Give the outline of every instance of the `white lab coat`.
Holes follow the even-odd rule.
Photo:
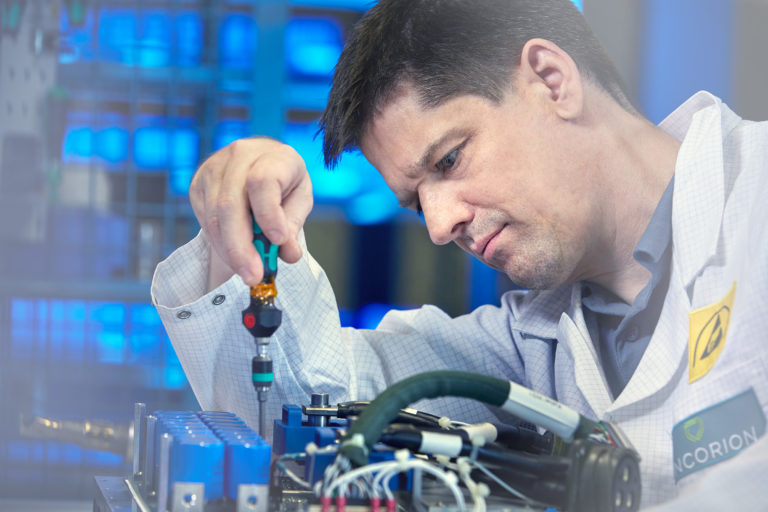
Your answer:
[[[583,414],[619,424],[642,456],[643,505],[663,502],[736,462],[721,462],[674,482],[671,433],[675,423],[752,386],[764,411],[768,409],[768,351],[761,350],[768,322],[761,299],[768,297],[768,209],[762,196],[768,191],[768,125],[742,121],[714,96],[703,92],[694,96],[660,125],[683,142],[676,166],[672,215],[673,249],[669,289],[656,330],[640,363],[621,395],[613,400],[583,318],[580,283],[544,292],[508,292],[498,307],[485,306],[454,320],[431,305],[407,312],[390,312],[375,331],[340,328],[334,296],[322,269],[308,253],[295,265],[280,263],[278,305],[284,312],[284,320],[269,348],[275,364],[275,382],[267,410],[270,418],[278,418],[281,403],[307,403],[311,391],[328,391],[333,402],[354,399],[370,399],[388,385],[414,373],[447,368],[475,372],[516,381],[571,406]],[[254,353],[253,342],[241,325],[240,312],[249,300],[246,288],[237,276],[206,295],[209,245],[202,234],[158,265],[152,287],[153,300],[202,408],[233,410],[254,426],[256,421],[254,392],[250,384],[250,360]],[[738,284],[731,322],[723,352],[708,375],[688,384],[688,315],[691,310],[720,301],[736,280]],[[439,399],[418,406],[459,420],[476,421],[490,418],[488,408],[464,399]],[[767,466],[768,455],[751,454],[752,468]],[[737,480],[746,487],[736,498],[748,497],[750,476]],[[750,449],[768,451],[762,441]]]

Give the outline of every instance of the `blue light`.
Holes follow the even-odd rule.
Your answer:
[[[307,17],[296,17],[289,22],[286,31],[286,55],[288,68],[290,72],[297,75],[318,76],[326,76],[331,74],[341,53],[343,44],[341,29],[333,18]]]
[[[6,444],[8,460],[23,462],[42,462],[44,450],[42,442],[20,441],[8,441]]]
[[[183,389],[187,384],[187,380],[183,370],[180,366],[168,366],[164,369],[163,380],[163,387],[166,389]]]
[[[257,33],[257,27],[254,21],[250,16],[232,14],[225,17],[219,28],[219,63],[222,67],[239,70],[248,70],[252,68],[256,49]]]
[[[152,68],[169,66],[172,43],[171,19],[168,13],[161,11],[153,11],[145,12],[140,16],[134,11],[103,9],[100,14],[98,39],[99,47],[102,51],[101,58],[122,62],[127,65],[137,65],[143,67]]]
[[[339,312],[340,324],[343,327],[358,327],[358,326],[355,320],[355,312],[349,309],[339,308]]]
[[[175,27],[177,42],[177,65],[181,67],[193,67],[199,65],[201,57],[203,44],[203,26],[199,15],[195,13],[185,13],[177,16],[174,23]]]
[[[397,212],[399,207],[396,199],[391,192],[379,191],[365,193],[358,196],[351,200],[347,208],[347,215],[352,223],[362,225],[382,223],[392,218]]]
[[[140,326],[160,326],[161,322],[160,318],[155,308],[150,304],[135,304],[130,308],[131,310],[130,319],[132,324]]]
[[[142,23],[143,31],[142,36],[137,43],[137,62],[139,66],[148,68],[157,67],[163,67],[170,64],[171,42],[170,18],[168,14],[161,12],[156,11],[147,13],[143,16]]]
[[[246,137],[250,135],[249,124],[244,121],[222,121],[215,126],[214,131],[214,150],[220,149],[238,139]]]
[[[322,156],[322,141],[320,137],[314,138],[318,128],[316,123],[300,124],[292,123],[285,126],[283,137],[283,141],[294,148],[304,160],[312,181],[314,197],[320,203],[351,198],[361,190],[363,185],[362,178],[359,168],[361,164],[360,157],[355,154],[345,154],[342,159],[340,165],[331,172],[324,167]]]
[[[171,193],[176,196],[184,196],[188,194],[190,185],[195,172],[195,167],[189,167],[185,168],[171,168],[168,175]]]
[[[91,450],[82,450],[83,461],[90,466],[116,467],[125,466],[125,461],[123,456],[107,452]]]
[[[189,128],[180,128],[173,131],[171,137],[171,148],[169,178],[169,185],[173,194],[182,196],[187,194],[195,169],[199,160],[200,144],[200,138],[198,133],[195,129]]]
[[[125,62],[132,62],[133,58],[131,48],[135,44],[137,31],[137,21],[135,12],[107,9],[103,9],[100,14],[98,37],[98,44],[101,51],[100,57],[110,60]]]
[[[30,322],[33,318],[34,312],[34,307],[31,300],[23,299],[12,299],[11,304],[11,316],[13,325]]]
[[[95,153],[105,160],[111,163],[116,163],[124,161],[127,157],[128,153],[129,134],[126,130],[118,127],[110,127],[98,132],[95,137]]]
[[[132,361],[138,361],[142,362],[153,361],[159,361],[158,353],[160,346],[158,342],[157,332],[147,332],[133,333],[129,336],[130,356]]]
[[[171,136],[171,165],[177,167],[185,167],[194,166],[198,163],[199,155],[200,138],[196,130],[189,128],[175,129]]]
[[[59,62],[63,64],[67,64],[83,59],[89,60],[93,58],[94,50],[94,9],[86,9],[84,23],[80,26],[72,26],[70,23],[68,9],[59,9],[60,13],[60,34],[65,35],[59,41]]]
[[[583,6],[584,0],[571,0],[574,5],[581,11],[583,12]]]
[[[165,167],[168,165],[169,153],[169,139],[167,130],[159,127],[144,127],[136,130],[134,137],[134,161],[138,167],[151,168]]]
[[[91,312],[91,321],[95,323],[114,325],[118,324],[121,325],[125,322],[126,314],[126,309],[125,304],[119,303],[101,303],[94,307]]]
[[[92,155],[93,141],[93,135],[92,130],[88,127],[69,127],[66,132],[63,143],[63,157],[65,161],[81,161],[89,159]]]
[[[396,309],[392,304],[372,303],[361,307],[358,312],[358,328],[365,329],[375,329],[379,324],[388,311]]]
[[[123,352],[125,337],[122,332],[110,331],[105,331],[98,334],[97,338],[99,357],[99,362],[107,363],[122,364],[124,361]]]

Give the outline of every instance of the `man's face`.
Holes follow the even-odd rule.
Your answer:
[[[438,107],[425,110],[419,105],[418,96],[411,87],[407,86],[374,117],[362,140],[361,148],[365,156],[380,172],[403,206],[422,211],[432,241],[437,244],[453,242],[485,263],[503,272],[519,285],[531,288],[547,288],[580,278],[581,267],[589,242],[589,222],[592,215],[581,194],[587,175],[572,158],[580,153],[576,129],[557,117],[547,105],[546,92],[538,90],[507,94],[505,100],[497,104],[481,97],[465,95],[450,100]]]

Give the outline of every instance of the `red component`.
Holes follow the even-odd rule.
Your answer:
[[[373,497],[370,499],[371,507],[371,512],[380,512],[380,508],[381,498],[377,497]]]
[[[393,498],[387,498],[386,501],[386,506],[387,512],[395,512],[396,510],[396,500]]]
[[[256,323],[256,320],[254,315],[250,313],[249,313],[245,315],[244,314],[243,321],[244,325],[249,329],[254,327]]]
[[[322,512],[330,512],[331,502],[331,497],[326,496],[322,496],[321,499]]]
[[[336,500],[337,512],[345,512],[346,502],[347,502],[346,497],[342,496],[337,496]]]

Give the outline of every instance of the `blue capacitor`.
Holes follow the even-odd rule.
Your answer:
[[[222,434],[218,437],[227,444],[234,443],[245,442],[254,443],[264,442],[258,435],[254,434],[236,433],[229,433],[227,434]]]
[[[238,486],[242,484],[268,485],[270,468],[271,452],[271,447],[259,439],[254,442],[246,440],[233,440],[228,442],[226,447],[225,476],[226,496],[236,501]]]
[[[225,411],[201,411],[198,415],[202,418],[237,418],[237,416],[233,413]]]
[[[217,435],[229,433],[255,434],[252,429],[244,425],[240,426],[225,426],[215,425],[210,428]]]
[[[202,482],[205,487],[205,499],[208,501],[221,499],[223,495],[224,473],[224,456],[225,446],[223,442],[211,436],[186,435],[174,438],[172,449],[170,469],[170,480],[171,484],[178,482]]]
[[[207,423],[207,424],[212,430],[217,428],[220,429],[251,429],[244,422],[240,421],[234,421],[228,420],[226,421],[219,421]]]

